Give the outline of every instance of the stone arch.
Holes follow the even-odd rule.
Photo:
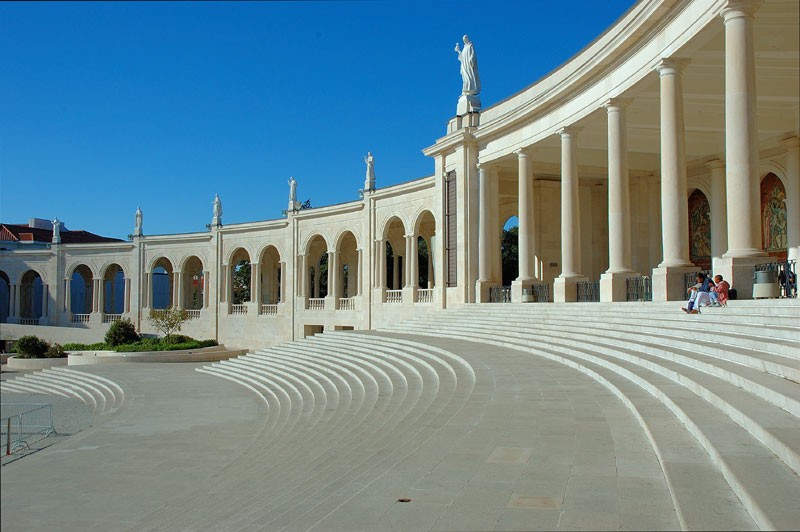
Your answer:
[[[70,304],[67,310],[74,315],[81,315],[90,314],[93,310],[94,273],[88,265],[81,263],[73,265],[71,274],[68,277],[69,294]]]
[[[251,256],[249,250],[244,247],[237,247],[231,252],[229,262],[229,284],[231,292],[231,303],[235,305],[243,304],[247,302],[253,301],[252,279],[253,275]]]
[[[102,296],[101,307],[103,312],[107,314],[123,314],[126,310],[126,279],[124,270],[118,263],[112,263],[104,268],[102,275]]]
[[[786,191],[785,185],[776,174],[770,172],[760,181],[760,213],[762,240],[762,248],[772,257],[780,261],[786,261],[788,252]]]
[[[282,280],[284,275],[280,251],[277,246],[269,244],[262,248],[259,254],[259,302],[263,304],[277,304],[281,302],[283,297],[282,290]]]
[[[44,280],[37,270],[29,269],[21,275],[19,287],[20,292],[19,301],[19,316],[24,320],[34,320],[38,321],[44,313]]]
[[[405,235],[406,237],[406,226],[399,216],[393,215],[386,220],[381,234],[385,243],[382,252],[385,253],[385,272],[381,272],[385,275],[385,288],[393,290],[400,290],[406,281],[404,274],[406,257]]]
[[[172,262],[165,256],[156,257],[151,263],[150,272],[150,306],[154,309],[164,309],[172,307],[174,303],[173,299],[174,285],[174,270]]]
[[[89,279],[95,278],[97,270],[94,268],[92,263],[86,262],[74,262],[66,271],[66,277],[71,278],[74,273],[77,269],[82,267],[89,271]]]
[[[354,232],[347,230],[343,230],[337,237],[335,251],[337,254],[336,271],[331,274],[337,276],[335,285],[337,294],[332,294],[338,297],[349,298],[360,294],[360,289],[358,281],[358,268],[360,267],[358,256],[358,241]]]
[[[5,271],[0,270],[0,323],[6,323],[10,313],[10,295],[11,291],[10,289],[11,285],[9,277]]]
[[[706,270],[711,268],[711,237],[710,204],[707,195],[699,188],[695,188],[688,197],[688,216],[690,259],[691,262],[702,269]]]
[[[314,298],[322,298],[327,296],[329,283],[328,264],[328,250],[330,249],[327,241],[321,233],[315,233],[306,240],[305,251],[308,270],[305,274],[307,277],[306,287],[307,297]]]
[[[206,303],[205,295],[207,279],[205,277],[205,272],[202,260],[197,255],[188,255],[182,260],[181,265],[182,300],[181,304],[182,308],[189,310],[199,310],[205,307]]]

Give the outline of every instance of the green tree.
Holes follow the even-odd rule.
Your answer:
[[[166,335],[164,339],[168,341],[172,334],[180,331],[183,324],[189,319],[188,312],[182,309],[175,307],[171,307],[163,310],[152,309],[148,318],[154,328]]]
[[[251,301],[251,263],[246,260],[242,260],[235,266],[233,274],[233,304],[240,304]]]
[[[502,285],[509,286],[513,280],[517,278],[518,274],[518,227],[515,226],[508,229],[504,229],[503,234],[501,247],[502,259]]]

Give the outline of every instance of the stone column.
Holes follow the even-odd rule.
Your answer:
[[[71,309],[71,280],[68,276],[64,280],[65,287],[64,308],[67,318],[67,322],[71,321],[72,312]],[[9,316],[10,314],[10,308],[9,310]]]
[[[48,312],[49,308],[48,304],[49,302],[49,285],[43,283],[42,286],[41,316],[41,318],[44,318],[45,323],[42,323],[42,320],[40,320],[40,324],[46,324],[48,316]]]
[[[496,202],[497,198],[493,194],[497,177],[496,172],[484,165],[478,164],[479,187],[478,202],[479,211],[478,220],[479,227],[478,238],[478,278],[476,284],[476,301],[480,303],[489,301],[490,288],[498,283],[493,275],[492,256],[492,247],[495,240],[494,230],[492,202]]]
[[[725,29],[725,105],[726,195],[729,210],[737,215],[727,218],[728,236],[728,250],[725,256],[730,258],[762,256],[759,176],[758,171],[759,157],[757,141],[757,117],[755,83],[755,61],[753,27],[753,13],[756,8],[756,2],[731,2],[722,11]]]
[[[250,302],[260,304],[261,296],[261,263],[260,262],[251,262],[250,296]]]
[[[397,254],[395,249],[393,247],[393,276],[392,289],[396,290],[400,288],[399,284],[400,284],[399,258]]]
[[[173,307],[182,309],[185,308],[183,297],[183,278],[182,271],[174,271],[173,274]]]
[[[124,281],[124,293],[123,298],[124,296],[123,312],[130,313],[131,291],[131,279],[125,276]]]
[[[313,298],[319,298],[320,294],[320,277],[319,273],[320,269],[319,264],[312,267],[312,269],[314,276]]]
[[[379,288],[383,289],[387,288],[387,274],[386,251],[386,245],[385,240],[381,239],[378,242],[378,259],[377,261],[379,270],[378,273],[378,282]]]
[[[577,282],[584,279],[581,273],[579,193],[579,188],[576,155],[576,136],[579,130],[575,128],[563,128],[560,132],[562,152],[561,169],[561,252],[562,272],[554,283],[554,294],[556,302],[576,301],[577,297]]]
[[[606,302],[627,300],[627,278],[638,275],[632,271],[631,250],[630,184],[629,180],[625,108],[628,104],[628,100],[612,99],[605,104],[608,124],[608,227],[609,267],[600,280],[600,300]]]
[[[362,276],[363,258],[363,251],[360,247],[357,251],[356,283],[353,295],[360,296],[362,291],[363,275]]]
[[[9,288],[10,290],[10,305],[8,323],[18,323],[20,318],[20,285],[16,283],[12,283]]]
[[[717,262],[720,260],[727,249],[727,214],[725,172],[725,163],[719,160],[714,160],[707,163],[706,165],[710,172],[711,189],[710,208],[711,253],[712,257],[712,270],[717,271]]]
[[[533,257],[535,245],[535,239],[533,217],[533,188],[532,177],[528,163],[528,155],[521,150],[516,151],[518,162],[518,203],[519,237],[518,245],[519,269],[517,281],[529,283],[534,279]]]
[[[300,297],[308,298],[309,273],[308,266],[308,254],[300,254],[300,262],[299,275],[298,277]]]
[[[662,261],[653,273],[653,301],[660,301],[685,299],[686,294],[683,277],[685,273],[697,270],[689,260],[689,243],[687,181],[685,151],[685,140],[681,75],[687,61],[676,59],[665,59],[656,67],[660,77],[661,151],[661,186],[662,242],[663,254]]]
[[[785,182],[787,217],[787,236],[788,258],[792,260],[800,259],[800,137],[794,137],[784,140],[783,143],[787,149],[785,166],[786,170]]]
[[[434,271],[434,263],[433,259],[434,247],[433,239],[432,237],[427,240],[428,246],[427,276],[428,282],[426,288],[431,289],[435,286]]]
[[[339,296],[340,275],[339,266],[339,252],[335,251],[328,251],[328,296],[333,298],[333,306],[329,308],[336,308],[336,301]]]

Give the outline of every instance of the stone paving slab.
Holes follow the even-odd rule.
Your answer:
[[[411,455],[385,437],[378,449],[353,441],[351,450],[328,453],[330,489],[325,494],[299,490],[294,500],[278,501],[282,486],[315,486],[314,470],[297,469],[304,452],[325,450],[325,441],[302,432],[302,417],[291,431],[268,430],[270,415],[292,415],[268,411],[255,393],[232,382],[194,371],[195,365],[148,364],[81,368],[115,381],[125,390],[126,402],[116,414],[62,442],[2,469],[2,531],[28,530],[91,531],[138,530],[298,530],[333,531],[430,530],[675,529],[679,526],[660,466],[639,425],[616,398],[590,378],[570,368],[509,349],[442,339],[425,340],[457,354],[474,367],[477,377],[473,393],[434,422],[418,428],[420,445]],[[360,453],[371,452],[386,465],[353,484]],[[370,426],[393,426],[377,416],[365,418],[360,438],[368,438]],[[316,428],[324,429],[325,417]]]

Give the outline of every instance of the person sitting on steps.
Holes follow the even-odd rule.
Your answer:
[[[713,281],[702,272],[698,272],[696,276],[696,284],[688,288],[687,293],[691,294],[686,307],[682,307],[681,310],[689,314],[700,314],[699,308],[703,303],[710,304],[710,295],[711,289],[714,285]]]
[[[711,288],[710,298],[711,302],[714,306],[727,306],[727,302],[729,298],[729,292],[730,286],[728,282],[723,279],[722,275],[715,275],[714,280],[715,286]]]

